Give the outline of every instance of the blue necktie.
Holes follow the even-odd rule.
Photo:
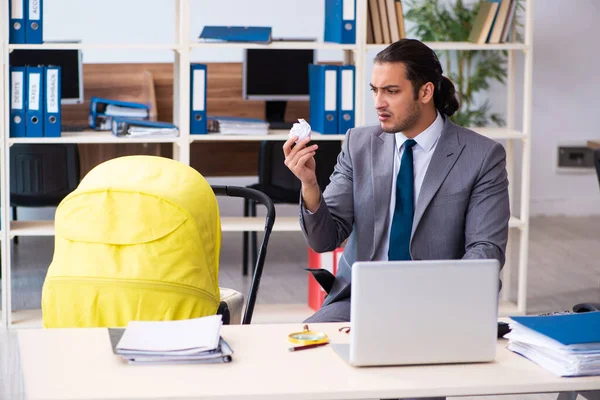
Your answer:
[[[409,247],[414,213],[414,179],[413,156],[412,147],[417,143],[412,139],[407,139],[404,144],[404,152],[401,159],[401,163],[396,182],[396,199],[391,229],[388,256],[389,260],[411,260]]]

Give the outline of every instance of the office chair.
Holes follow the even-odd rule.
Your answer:
[[[598,179],[600,186],[600,148],[598,148],[594,150],[594,162]]]
[[[260,146],[258,176],[259,182],[248,187],[265,193],[276,204],[299,204],[301,185],[300,180],[285,166],[284,161],[283,147],[284,141],[262,141]],[[337,158],[341,150],[341,141],[320,141],[316,143],[319,147],[315,155],[317,180],[322,192],[329,183],[329,179],[337,162]],[[243,276],[248,275],[249,253],[249,232],[243,231]],[[248,198],[244,200],[244,217],[256,216],[256,203]],[[250,232],[251,236],[252,264],[256,266],[257,256],[257,232]]]
[[[10,158],[10,205],[12,209],[13,220],[18,220],[17,207],[41,207],[58,206],[62,199],[78,186],[80,178],[80,162],[77,144],[16,144],[11,147]],[[14,237],[14,242],[18,245],[18,238]]]

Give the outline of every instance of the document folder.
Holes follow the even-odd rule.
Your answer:
[[[232,361],[233,351],[227,342],[221,337],[218,345],[215,350],[192,356],[179,356],[130,354],[130,355],[121,354],[117,349],[118,344],[126,329],[116,328],[109,328],[108,331],[112,349],[114,354],[124,358],[130,364],[187,364],[191,363],[206,364],[227,363]]]
[[[111,123],[111,131],[115,136],[138,137],[175,137],[179,135],[178,129],[174,124],[165,122],[153,121],[131,118],[129,119],[114,117]]]
[[[271,27],[239,26],[205,26],[199,37],[201,39],[208,41],[246,42],[265,43],[265,44],[270,43],[272,39],[271,35],[272,29]]]
[[[208,133],[208,125],[206,109],[207,67],[205,64],[192,64],[191,67],[190,92],[191,99],[190,100],[191,107],[190,114],[190,134],[204,134]]]
[[[356,0],[325,0],[325,20],[324,41],[345,44],[356,44],[356,29],[355,18]]]
[[[558,315],[552,316],[515,316],[510,318],[514,321],[530,330],[544,336],[552,341],[556,346],[574,349],[583,348],[588,349],[592,347],[600,350],[600,312],[586,312],[588,313]]]
[[[24,0],[28,2],[26,24],[26,40],[27,44],[43,44],[43,0]]]
[[[26,105],[26,137],[43,137],[44,131],[44,66],[33,67],[29,66],[26,69],[27,73],[28,93]]]
[[[103,98],[96,97],[92,97],[90,104],[89,124],[92,129],[101,130],[111,130],[112,122],[112,117],[134,118],[147,119],[149,114],[149,108],[146,104],[133,102],[129,102]]]
[[[10,97],[10,137],[26,137],[26,118],[25,114],[27,90],[27,82],[26,67],[10,67],[10,86],[11,90]]]
[[[310,103],[309,107],[310,119],[310,124],[313,131],[323,134],[337,134],[339,129],[338,122],[338,96],[337,92],[339,67],[332,65],[321,65],[309,64],[309,81]]]
[[[508,349],[529,359],[558,376],[579,376],[600,375],[600,311],[582,313],[542,316],[510,317],[513,321],[509,323],[511,331],[503,337],[508,338]]]
[[[44,111],[45,115],[44,130],[44,137],[61,137],[61,66],[47,66],[45,69],[45,107]]]
[[[25,24],[25,20],[26,6],[28,0],[9,0],[10,27],[9,34],[9,42],[12,44],[25,44],[26,42],[25,30],[26,30]]]
[[[114,353],[124,358],[131,363],[176,363],[193,362],[210,363],[231,361],[232,350],[221,337],[222,315],[216,315],[183,320],[165,321],[130,321],[125,330],[108,330]]]
[[[355,66],[351,65],[340,66],[339,77],[339,97],[338,101],[339,107],[339,126],[338,133],[343,134],[355,126]]]

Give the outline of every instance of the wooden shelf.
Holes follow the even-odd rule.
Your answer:
[[[117,44],[105,43],[63,43],[51,42],[53,43],[33,44],[9,44],[8,47],[9,51],[14,50],[29,50],[52,49],[68,49],[89,50],[93,49],[130,50],[179,50],[180,46],[176,44],[160,44],[128,43]]]
[[[54,220],[45,220],[27,221],[24,220],[20,221],[11,221],[10,237],[19,236],[54,236],[55,232],[54,227]]]
[[[10,233],[11,237],[18,236],[54,236],[55,232],[53,220],[24,221],[11,221],[11,228]],[[226,232],[263,231],[265,226],[265,217],[221,217],[221,231]],[[300,231],[300,226],[298,217],[277,217],[272,231],[285,232],[295,232]]]
[[[158,137],[154,138],[150,137],[139,138],[117,137],[109,131],[104,131],[84,130],[86,131],[72,132],[63,132],[61,137],[54,138],[42,137],[36,138],[32,137],[16,138],[12,137],[8,139],[9,145],[20,143],[38,143],[43,144],[48,143],[172,143],[177,142],[181,139],[178,137]]]
[[[221,228],[223,232],[232,232],[255,231],[263,231],[265,226],[265,217],[223,217],[221,220]],[[298,217],[276,217],[273,229],[274,232],[296,232],[301,230]]]
[[[213,133],[196,135],[190,135],[190,142],[201,141],[248,141],[281,140],[286,141],[289,137],[289,130],[270,130],[267,135],[225,135],[217,133]],[[327,134],[311,133],[311,140],[318,141],[343,140],[345,136],[344,134]]]
[[[196,41],[191,44],[191,49],[200,48],[227,48],[250,49],[304,49],[337,50],[349,50],[356,51],[359,47],[354,44],[344,44],[330,43],[311,41],[274,41],[268,44],[264,44],[244,42],[208,42]]]
[[[55,233],[53,220],[46,220],[24,221],[11,221],[10,236],[54,236]],[[265,217],[221,217],[221,232],[263,231],[265,226]],[[273,229],[274,232],[297,232],[301,230],[298,217],[277,217]],[[509,224],[509,228],[522,228],[522,223],[517,217],[511,217]]]
[[[434,50],[519,50],[524,51],[529,49],[529,46],[521,43],[511,43],[489,44],[481,44],[481,45],[468,42],[423,42],[429,47]],[[368,51],[380,51],[386,48],[390,44],[368,44],[366,47]]]
[[[268,135],[225,135],[214,133],[195,135],[190,135],[190,142],[205,141],[252,141],[275,140],[288,140],[289,130],[270,130]],[[470,129],[495,140],[510,139],[520,139],[524,138],[523,133],[518,131],[504,128],[471,127]],[[344,140],[346,134],[329,134],[325,135],[317,133],[312,133],[310,138],[314,141]]]

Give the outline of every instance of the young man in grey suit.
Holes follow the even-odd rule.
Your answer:
[[[285,164],[302,182],[300,213],[300,222],[309,246],[318,253],[334,250],[347,239],[334,284],[322,308],[309,318],[306,322],[346,322],[350,320],[351,266],[357,260],[498,259],[504,265],[510,215],[505,150],[499,143],[455,124],[449,118],[459,107],[453,84],[444,76],[438,58],[430,48],[417,40],[403,39],[389,46],[376,56],[370,85],[372,89],[380,125],[350,129],[347,133],[330,183],[322,194],[317,184],[314,155],[319,145],[307,146],[308,138],[295,145],[296,137],[291,138],[284,144]]]

